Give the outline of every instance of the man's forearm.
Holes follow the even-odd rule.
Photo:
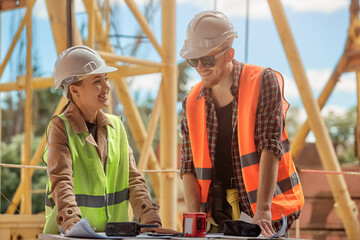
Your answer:
[[[278,165],[279,161],[277,156],[273,152],[267,151],[263,151],[261,155],[259,174],[259,182],[257,198],[257,203],[256,210],[270,210],[277,178],[278,172]]]
[[[200,210],[200,187],[194,174],[189,174],[189,173],[183,175],[184,192],[185,196],[185,200],[187,211],[192,212],[199,212]]]

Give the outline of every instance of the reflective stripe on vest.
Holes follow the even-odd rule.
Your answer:
[[[241,73],[239,84],[238,107],[238,142],[244,183],[253,212],[255,213],[256,209],[257,192],[259,179],[259,163],[260,159],[256,149],[254,137],[255,129],[257,105],[261,87],[260,85],[264,68],[251,65],[245,65]],[[201,203],[206,203],[211,179],[211,161],[209,153],[208,141],[206,125],[205,100],[203,96],[197,100],[203,86],[200,82],[190,90],[187,100],[187,117],[194,164],[199,184],[201,188]],[[290,144],[287,137],[287,132],[285,127],[282,140],[282,158],[279,162],[277,183],[275,189],[272,204],[272,220],[280,219],[282,213],[286,216],[299,210],[304,204],[304,199],[299,179],[292,160],[290,152]],[[283,91],[283,79],[281,75],[275,71],[282,93]],[[289,105],[283,97],[283,109],[284,119]]]
[[[129,189],[127,188],[121,191],[109,194],[106,194],[106,196],[96,196],[80,194],[75,194],[75,199],[78,207],[86,207],[99,208],[103,207],[117,204],[122,203],[122,202],[127,200],[129,195]],[[45,205],[52,208],[56,205],[53,199],[49,197],[48,196],[45,200]],[[107,204],[106,203],[106,199],[108,199]]]
[[[98,231],[105,231],[105,225],[107,221],[116,222],[121,222],[128,221],[129,175],[129,161],[127,137],[123,126],[120,119],[115,116],[107,114],[114,128],[110,126],[106,126],[108,142],[108,156],[106,160],[105,172],[95,147],[86,140],[90,133],[84,133],[78,134],[74,133],[67,119],[62,115],[57,116],[63,121],[66,131],[73,163],[73,173],[75,198],[77,205],[81,211],[82,217],[87,217],[91,226]],[[53,211],[58,212],[50,193],[51,189],[51,184],[48,180],[48,195],[46,199],[46,223],[44,228],[44,232],[53,234],[54,226],[46,226],[56,224],[56,215]],[[44,155],[45,163],[47,156],[47,149]]]

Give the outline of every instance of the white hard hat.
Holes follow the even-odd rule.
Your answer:
[[[224,43],[226,40],[236,38],[238,37],[237,34],[228,18],[222,13],[218,11],[204,11],[194,16],[194,17],[188,25],[186,39],[182,48],[180,52],[180,56],[186,59],[198,58],[206,55]]]
[[[114,67],[107,66],[105,62],[96,51],[86,46],[81,45],[79,46],[75,46],[67,49],[60,54],[57,59],[54,68],[54,84],[56,89],[63,89],[63,95],[67,98],[68,86],[75,82],[80,81],[79,77],[83,76],[87,76],[91,75],[116,71],[118,69]]]

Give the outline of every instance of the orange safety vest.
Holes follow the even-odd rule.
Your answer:
[[[240,158],[244,183],[253,214],[256,210],[257,192],[259,181],[259,166],[260,158],[256,150],[254,136],[256,115],[261,81],[265,68],[246,64],[243,68],[240,76],[238,102],[238,141]],[[208,141],[206,124],[205,101],[204,96],[197,100],[202,88],[201,82],[190,90],[187,100],[187,117],[194,164],[198,181],[201,190],[200,194],[201,208],[202,212],[207,203],[208,193],[212,178],[212,165],[209,153]],[[295,212],[299,211],[304,204],[304,198],[300,181],[291,157],[290,149],[290,145],[285,127],[282,138],[282,148],[283,154],[278,166],[278,175],[271,207],[272,216],[272,220],[276,220],[281,218],[283,213],[286,217]],[[283,94],[283,78],[280,73],[274,71],[277,77],[282,92]],[[289,105],[282,95],[284,120]]]

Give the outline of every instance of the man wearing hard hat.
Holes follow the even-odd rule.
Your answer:
[[[233,41],[237,34],[228,18],[219,11],[205,11],[194,16],[188,26],[186,39],[180,54],[197,71],[201,78],[201,82],[194,86],[183,100],[183,118],[181,123],[182,143],[182,153],[180,174],[184,183],[186,205],[188,211],[206,211],[212,224],[210,232],[223,232],[223,220],[238,220],[241,212],[251,216],[253,223],[260,225],[262,236],[271,236],[282,227],[282,215],[287,216],[287,229],[289,229],[293,221],[299,217],[301,207],[305,204],[300,182],[291,157],[289,141],[285,125],[286,112],[289,106],[283,95],[283,79],[281,74],[269,68],[240,63],[234,59]]]

